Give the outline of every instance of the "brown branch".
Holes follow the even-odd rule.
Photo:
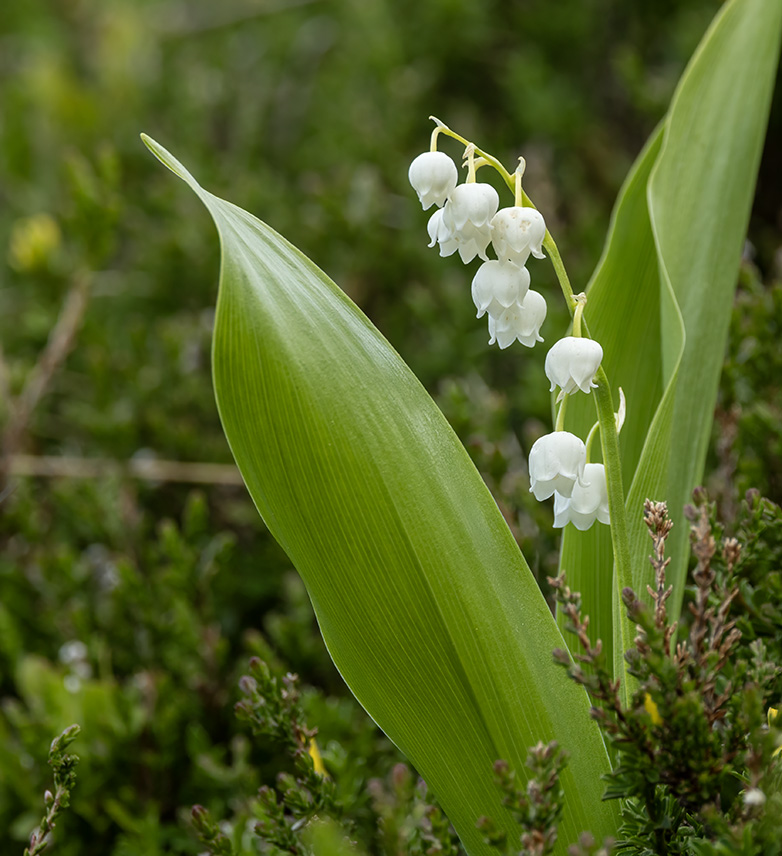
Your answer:
[[[2,416],[6,415],[6,408],[10,409],[12,397],[11,392],[10,371],[2,347],[2,343],[0,343],[0,406],[2,409]]]
[[[8,476],[27,477],[92,479],[111,477],[123,477],[148,481],[241,486],[243,481],[239,472],[233,464],[171,461],[152,459],[129,460],[125,462],[112,459],[59,456],[45,456],[15,455],[6,461]]]
[[[200,20],[193,20],[193,9],[186,4],[172,7],[168,22],[161,23],[157,28],[165,38],[184,38],[244,24],[265,16],[318,2],[318,0],[274,0],[245,11],[233,12],[219,11],[215,14],[210,12],[211,18],[204,17]]]
[[[72,348],[88,303],[90,287],[90,277],[85,271],[77,274],[67,294],[57,320],[50,333],[47,343],[29,376],[20,394],[11,404],[11,411],[2,436],[2,460],[0,464],[0,477],[4,481],[8,473],[8,462],[20,445],[35,409],[46,392],[54,374]]]

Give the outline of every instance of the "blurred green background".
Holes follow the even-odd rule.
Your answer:
[[[272,779],[282,763],[272,747],[251,742],[232,714],[236,683],[249,654],[257,653],[321,691],[305,697],[310,724],[318,727],[326,763],[341,771],[357,806],[370,805],[366,781],[387,775],[400,757],[348,696],[323,647],[302,585],[239,486],[205,477],[196,485],[172,481],[161,461],[230,464],[210,389],[209,348],[219,257],[213,226],[193,195],[157,165],[138,139],[143,130],[179,156],[206,187],[260,216],[304,251],[357,301],[433,393],[484,474],[539,578],[557,567],[550,509],[529,499],[524,453],[548,423],[550,402],[542,370],[545,348],[489,350],[484,321],[476,321],[468,287],[474,270],[427,249],[426,220],[406,179],[410,160],[428,147],[432,113],[512,166],[521,153],[528,160],[525,187],[547,218],[578,291],[584,287],[600,253],[614,197],[634,156],[663,114],[680,72],[720,3],[715,0],[660,0],[636,5],[614,0],[231,0],[5,0],[0,7],[0,413],[6,434],[0,525],[0,829],[4,852],[19,852],[41,813],[49,740],[73,721],[84,727],[73,750],[83,757],[72,810],[57,827],[57,853],[86,856],[199,852],[185,816],[192,802],[204,802],[218,816],[242,816],[241,795]],[[777,89],[734,316],[708,469],[711,489],[729,518],[741,492],[753,484],[775,501],[782,499],[782,287],[782,99]],[[66,298],[75,289],[87,297],[82,325],[22,431],[12,432],[17,398],[29,381]],[[565,314],[550,267],[540,262],[532,270],[535,286],[549,297],[548,343],[565,330]],[[22,477],[22,456],[67,458],[84,478]],[[93,458],[148,465],[158,477],[142,479],[88,471]],[[365,846],[384,852],[374,833],[367,809]],[[460,148],[441,144],[458,161]]]

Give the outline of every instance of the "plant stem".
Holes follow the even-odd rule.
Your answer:
[[[575,296],[557,246],[551,234],[547,231],[543,242],[543,246],[548,252],[551,263],[553,267],[570,313],[574,315],[578,302]],[[586,326],[586,322],[582,322],[584,330],[589,337],[588,330]]]
[[[622,477],[621,461],[612,394],[607,376],[601,365],[595,377],[598,386],[593,390],[600,429],[601,446],[606,477],[610,517],[610,529],[613,547],[615,596],[622,605],[621,594],[624,588],[632,586],[630,551]],[[629,622],[621,619],[614,628],[614,645],[615,651],[614,666],[615,678],[622,677],[622,690],[627,704],[630,693],[628,685],[630,679],[625,670],[622,653],[631,647],[630,628]],[[617,614],[622,615],[621,606]]]
[[[473,147],[473,151],[489,165],[496,169],[510,189],[515,193],[516,187],[516,180],[515,175],[508,172],[499,160],[479,148],[465,138],[437,120],[434,120],[438,122],[438,131],[460,142],[464,145]],[[525,194],[522,192],[523,197],[529,201]]]
[[[596,434],[599,429],[600,425],[599,421],[594,423],[594,424],[590,430],[585,442],[586,452],[586,457],[587,463],[591,463],[591,450],[593,441]]]
[[[562,396],[562,400],[556,420],[555,431],[564,431],[564,418],[568,399],[568,395],[566,394]]]

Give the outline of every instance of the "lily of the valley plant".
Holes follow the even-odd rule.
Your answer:
[[[221,235],[222,265],[214,333],[213,370],[218,409],[232,452],[261,515],[305,580],[329,652],[356,697],[425,778],[471,855],[493,852],[475,821],[486,815],[513,840],[519,838],[514,816],[493,779],[497,758],[523,778],[529,747],[557,740],[569,758],[560,778],[565,800],[554,852],[563,853],[587,829],[599,842],[618,830],[618,805],[601,799],[611,763],[584,689],[570,681],[551,656],[567,645],[506,523],[459,441],[419,382],[374,326],[331,280],[287,241],[249,213],[209,193],[166,149],[144,137],[152,152],[191,187],[208,209]],[[592,638],[600,637],[624,699],[634,691],[622,654],[631,647],[634,629],[622,615],[622,589],[646,592],[648,540],[643,514],[644,499],[666,500],[674,525],[666,548],[671,561],[669,613],[675,618],[681,605],[688,540],[681,510],[702,473],[730,311],[776,71],[782,20],[780,0],[729,0],[722,8],[678,84],[670,108],[633,167],[618,197],[602,257],[590,282],[573,289],[553,238],[522,185],[523,164],[510,172],[495,157],[437,121],[429,150],[414,159],[408,177],[430,215],[427,233],[442,255],[479,263],[470,286],[478,317],[487,317],[491,345],[547,348],[546,374],[558,407],[553,431],[538,439],[528,452],[530,489],[538,500],[554,499],[555,526],[562,527],[562,561],[571,588],[580,591]],[[573,320],[564,338],[545,326],[548,296],[532,288],[537,266],[551,262]],[[465,147],[466,181],[439,144],[447,136]],[[506,185],[504,202],[493,185],[479,180],[492,168]]]

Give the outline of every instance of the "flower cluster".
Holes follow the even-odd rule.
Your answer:
[[[529,466],[532,485],[531,490],[539,500],[554,494],[554,527],[562,528],[570,521],[578,530],[587,530],[596,520],[605,524],[610,524],[605,469],[603,463],[588,463],[588,447],[573,435],[561,430],[540,438],[530,451]],[[558,341],[548,352],[545,363],[545,372],[551,384],[550,391],[560,388],[559,400],[579,390],[588,394],[596,385],[594,379],[603,357],[602,347],[593,340],[569,335]],[[547,487],[551,482],[551,472],[558,467],[558,482],[551,491]],[[536,449],[540,443],[545,452],[545,465],[541,459],[541,454]]]
[[[540,502],[554,495],[554,527],[562,528],[569,522],[582,531],[590,528],[596,520],[605,524],[610,523],[605,469],[603,463],[587,463],[587,448],[580,438],[567,431],[559,430],[540,437],[531,448],[528,462],[531,485],[530,490]]]
[[[531,448],[528,463],[531,486],[530,490],[539,501],[554,496],[554,528],[562,528],[571,522],[579,531],[588,529],[596,522],[610,524],[607,484],[604,463],[589,463],[590,447],[598,426],[593,427],[585,444],[575,435],[562,429],[563,403],[556,430],[539,438]],[[546,373],[551,383],[551,391],[560,386],[562,399],[577,389],[589,393],[594,385],[594,377],[602,357],[602,349],[594,340],[574,339],[590,347],[574,349],[567,336],[551,349],[546,359]],[[624,399],[620,389],[620,410],[615,417],[618,430],[624,417]]]
[[[545,220],[536,209],[519,205],[499,209],[499,195],[492,185],[475,181],[476,160],[473,146],[467,146],[468,174],[465,184],[458,184],[458,173],[455,163],[444,153],[435,150],[423,153],[414,159],[409,170],[409,179],[425,210],[436,204],[439,208],[430,217],[427,227],[431,248],[438,244],[441,257],[449,256],[457,252],[464,263],[468,264],[477,257],[483,261],[472,282],[472,294],[479,318],[488,314],[490,344],[497,343],[502,350],[517,341],[530,348],[543,339],[539,332],[546,315],[546,302],[542,295],[530,289],[530,275],[525,265],[530,255],[544,259],[542,244],[546,234]],[[487,251],[491,244],[497,260],[488,260]]]
[[[471,291],[478,318],[488,315],[489,343],[504,349],[517,341],[528,348],[543,340],[539,332],[547,314],[546,298],[530,288],[529,257],[544,258],[543,244],[548,234],[543,216],[530,203],[521,190],[524,160],[512,176],[493,157],[476,152],[476,148],[437,120],[429,151],[416,156],[409,169],[409,179],[425,210],[437,206],[428,223],[429,247],[438,246],[441,257],[458,253],[465,265],[478,257],[482,263],[473,277]],[[597,426],[592,430],[586,442],[564,429],[564,411],[567,397],[577,392],[591,393],[604,355],[600,343],[581,335],[581,318],[586,300],[584,295],[574,297],[568,283],[566,294],[574,310],[573,334],[556,342],[546,355],[545,370],[553,391],[559,387],[558,402],[562,401],[555,431],[536,440],[529,454],[530,491],[541,501],[554,496],[555,527],[563,527],[569,522],[582,531],[598,521],[607,525],[610,520],[605,465],[588,461],[590,448]],[[476,169],[487,164],[495,167],[515,193],[515,205],[501,208],[498,192],[491,185],[476,181]],[[456,163],[435,146],[440,132],[464,142],[468,173],[465,182],[459,185]],[[486,252],[491,246],[497,259],[489,259]]]

